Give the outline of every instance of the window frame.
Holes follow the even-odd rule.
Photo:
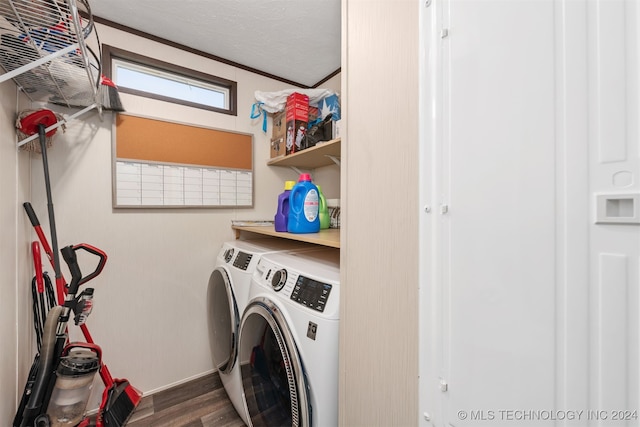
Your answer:
[[[141,55],[137,53],[124,50],[107,45],[102,45],[102,60],[103,68],[102,73],[108,78],[112,79],[113,59],[117,59],[150,68],[155,68],[163,72],[167,72],[188,78],[198,80],[204,83],[221,87],[227,90],[229,94],[228,105],[228,109],[220,108],[188,101],[180,99],[125,87],[118,87],[119,92],[173,103],[216,112],[229,115],[237,116],[237,82],[183,67]]]

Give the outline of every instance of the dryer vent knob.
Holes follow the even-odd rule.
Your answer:
[[[272,287],[276,292],[281,290],[284,286],[286,284],[287,276],[287,271],[284,269],[280,269],[275,272],[272,277],[271,282]]]
[[[228,249],[224,252],[224,258],[225,262],[229,263],[233,257],[234,253],[234,249],[232,248]]]

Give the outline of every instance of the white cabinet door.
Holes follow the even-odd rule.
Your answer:
[[[550,425],[567,420],[584,425],[604,416],[615,417],[614,410],[630,410],[630,425],[637,425],[639,363],[638,342],[640,226],[632,220],[640,210],[638,194],[640,187],[638,117],[638,7],[634,0],[564,1],[557,0],[448,1],[435,1],[424,12],[424,63],[423,116],[422,199],[426,206],[422,224],[422,270],[420,410],[423,425],[483,426]],[[596,224],[596,200],[602,195],[601,211],[619,220]]]

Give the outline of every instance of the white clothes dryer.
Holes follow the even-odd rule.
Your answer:
[[[315,249],[315,247],[298,242],[272,238],[262,238],[254,240],[236,240],[223,243],[217,257],[215,267],[209,278],[207,295],[208,301],[210,347],[213,361],[215,366],[218,370],[222,383],[233,405],[244,422],[248,424],[248,417],[243,404],[240,370],[236,368],[237,362],[239,330],[241,317],[248,301],[251,278],[261,256],[265,254],[286,251],[302,251]]]
[[[339,249],[327,249],[302,253],[284,253],[268,254],[261,257],[253,277],[249,297],[241,322],[239,356],[244,403],[252,427],[293,426],[330,427],[338,425],[338,371],[340,280]]]

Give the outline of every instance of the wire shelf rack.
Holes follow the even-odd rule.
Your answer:
[[[72,107],[86,107],[97,106],[101,72],[99,59],[87,45],[86,40],[94,30],[93,18],[87,0],[0,0],[0,67],[4,70],[4,74],[0,75],[0,83],[12,79],[31,101],[46,102]]]

